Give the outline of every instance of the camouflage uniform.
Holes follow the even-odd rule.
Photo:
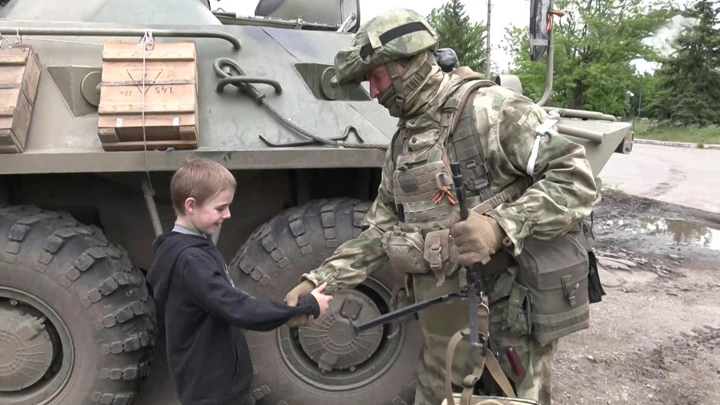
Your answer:
[[[595,182],[583,147],[555,135],[540,142],[532,176],[532,184],[517,200],[499,205],[486,214],[495,219],[512,243],[507,252],[517,256],[522,250],[524,242],[529,236],[546,241],[577,227],[579,222],[589,215],[596,195]],[[490,171],[492,194],[500,192],[518,178],[530,178],[526,167],[534,145],[536,128],[542,124],[547,115],[543,109],[524,96],[499,86],[479,88],[473,101],[476,131]],[[490,307],[491,343],[496,349],[510,345],[515,347],[526,369],[523,378],[513,376],[505,359],[500,362],[506,375],[514,381],[518,397],[535,399],[544,404],[550,404],[551,365],[558,341],[542,346],[528,332],[528,315],[522,306],[516,277],[517,267],[512,266],[484,280]],[[343,244],[318,268],[302,277],[317,285],[328,282],[327,293],[356,286],[389,261],[382,239],[402,222],[399,218],[393,178],[396,165],[390,148],[387,153],[378,194],[364,221],[364,230],[358,237]],[[395,142],[411,137],[420,143],[437,140],[444,102],[468,79],[455,74],[443,73],[434,62],[431,51],[421,50],[418,54],[428,54],[427,58],[415,57],[408,67],[411,71],[417,63],[427,72],[406,95],[399,123],[400,131]],[[438,405],[443,399],[445,352],[450,337],[468,323],[466,301],[454,300],[421,311],[418,315],[425,339],[419,371],[415,405]],[[438,283],[437,274],[411,274],[414,297],[417,302],[458,288],[460,279],[456,255],[451,246],[451,256],[443,269],[444,282]],[[375,19],[380,22],[401,24],[422,18],[407,10],[395,10]],[[469,356],[458,355],[454,357],[453,382],[459,385],[463,377],[472,371]],[[393,47],[402,48],[399,53],[408,52],[415,32],[384,45],[383,55],[393,54]],[[355,64],[348,51],[345,58],[336,59],[339,77],[344,66]],[[359,47],[375,34],[362,30],[355,39]],[[388,106],[393,98],[380,96],[380,102]],[[384,57],[373,65],[387,63],[393,57]],[[448,148],[450,161],[456,158]],[[461,345],[458,350],[469,350]]]

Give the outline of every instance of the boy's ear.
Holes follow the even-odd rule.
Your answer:
[[[194,197],[189,197],[184,201],[184,206],[186,214],[192,214],[197,207],[197,202]]]

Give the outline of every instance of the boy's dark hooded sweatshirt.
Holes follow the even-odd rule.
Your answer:
[[[268,331],[279,327],[293,316],[303,314],[319,315],[319,305],[310,293],[299,302],[297,307],[290,307],[282,302],[257,300],[234,288],[227,272],[224,260],[214,244],[204,236],[178,232],[173,230],[162,233],[153,243],[154,261],[147,277],[160,313],[164,313],[168,364],[182,405],[203,405],[250,404],[250,393],[253,369],[249,351],[243,329]]]

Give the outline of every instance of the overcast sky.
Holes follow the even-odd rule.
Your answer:
[[[492,48],[491,55],[492,63],[498,65],[500,69],[506,71],[511,60],[500,47],[505,44],[505,29],[511,25],[527,28],[529,24],[530,0],[492,0],[491,43]],[[366,22],[380,12],[391,8],[400,7],[411,8],[423,15],[428,15],[432,9],[442,6],[447,0],[360,0],[361,14],[361,23]],[[247,15],[254,15],[254,10],[259,1],[255,0],[211,0],[214,9],[219,7],[228,12],[234,12]],[[487,16],[487,8],[488,0],[463,0],[466,13],[473,22],[485,23]],[[667,30],[663,30],[656,42],[660,44],[666,42],[670,32],[675,31],[674,27]],[[650,69],[649,65],[643,61],[639,61],[636,65],[641,72]],[[688,0],[675,0],[680,3]]]
[[[529,23],[529,6],[530,0],[492,0],[493,5],[492,12],[491,30],[492,60],[506,70],[509,60],[499,48],[500,42],[505,36],[505,26],[512,24],[526,27]],[[397,7],[411,8],[423,15],[428,15],[433,8],[440,8],[447,0],[360,0],[361,14],[361,22],[365,22],[384,10]],[[220,7],[226,11],[239,13],[253,16],[258,0],[212,0],[213,8]],[[485,23],[487,15],[487,0],[475,0],[471,1],[465,0],[464,4],[466,13],[473,22]]]

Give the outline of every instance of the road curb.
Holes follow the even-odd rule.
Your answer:
[[[633,139],[633,143],[665,146],[680,147],[692,148],[701,149],[716,149],[720,150],[720,144],[709,144],[699,147],[697,143],[673,142],[659,141],[655,140],[641,139]]]

